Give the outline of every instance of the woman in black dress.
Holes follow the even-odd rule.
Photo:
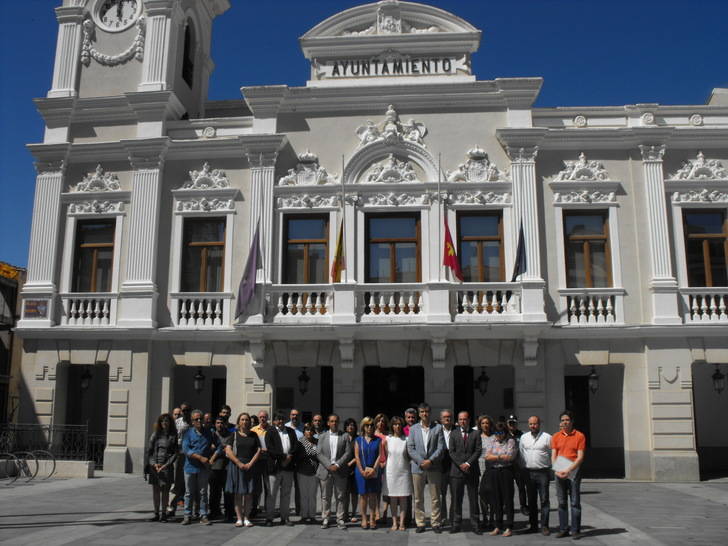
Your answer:
[[[177,457],[177,432],[174,421],[170,414],[166,413],[159,416],[154,426],[154,431],[149,440],[149,446],[146,453],[145,467],[149,476],[149,482],[153,488],[153,495],[154,515],[151,521],[167,522],[167,516],[165,509],[169,502],[170,487],[174,482],[173,464]]]
[[[254,492],[254,466],[260,455],[261,450],[260,441],[257,434],[251,431],[251,419],[249,413],[241,413],[237,419],[237,430],[225,439],[225,454],[231,462],[228,466],[228,471],[225,491],[234,495],[235,510],[237,516],[236,527],[252,527],[253,525],[248,518],[250,509],[252,505],[252,496]]]

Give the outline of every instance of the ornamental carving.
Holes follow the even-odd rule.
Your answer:
[[[700,190],[693,190],[682,192],[674,192],[672,195],[672,203],[728,203],[728,192],[721,192],[716,190],[702,189]]]
[[[467,152],[468,160],[464,163],[459,165],[457,169],[451,172],[447,172],[446,177],[449,182],[484,182],[509,181],[506,173],[500,170],[492,163],[489,160],[486,152],[477,146]]]
[[[574,117],[573,122],[574,126],[578,128],[583,128],[587,126],[588,124],[588,119],[583,115],[578,115]]]
[[[682,167],[676,173],[669,178],[673,180],[724,180],[728,179],[728,170],[724,168],[720,161],[716,160],[706,160],[702,150],[697,155],[697,159],[684,162]]]
[[[81,61],[84,66],[89,66],[92,59],[105,66],[114,66],[125,63],[131,59],[135,59],[139,61],[143,60],[145,36],[145,21],[143,16],[136,21],[137,34],[131,45],[124,51],[116,55],[108,55],[100,52],[91,44],[95,39],[95,25],[92,19],[86,19],[83,24],[83,39],[80,57]]]
[[[602,203],[611,203],[616,202],[616,193],[612,192],[604,193],[599,191],[579,190],[578,191],[564,192],[558,192],[554,193],[554,203],[577,203],[581,204]]]
[[[381,183],[402,182],[419,182],[418,178],[412,166],[408,161],[398,159],[391,153],[386,159],[372,166],[365,175],[365,182]]]
[[[639,148],[642,155],[643,161],[661,161],[665,153],[666,149],[666,145],[640,145]]]
[[[347,30],[341,33],[342,36],[381,35],[423,33],[441,32],[438,26],[418,27],[402,19],[399,5],[395,2],[381,3],[377,11],[377,19],[375,23],[360,30]]]
[[[385,120],[375,125],[371,120],[367,120],[365,124],[357,128],[356,133],[360,140],[360,146],[366,145],[374,142],[383,141],[388,145],[393,145],[403,141],[410,141],[424,146],[423,137],[428,133],[424,124],[411,119],[406,122],[401,122],[397,113],[393,106],[389,105],[385,115]]]
[[[702,126],[704,122],[704,117],[700,114],[697,113],[692,115],[689,118],[689,123],[693,126],[697,127]]]
[[[190,180],[184,183],[181,189],[192,190],[200,190],[223,189],[230,187],[229,182],[224,171],[219,169],[211,169],[209,163],[205,162],[201,171],[194,170],[189,172]]]
[[[124,208],[124,203],[120,201],[106,201],[94,200],[92,201],[79,202],[69,204],[68,209],[68,214],[72,215],[87,214],[110,214],[122,212]]]
[[[512,200],[511,193],[507,192],[475,191],[471,192],[457,192],[448,196],[449,203],[456,205],[505,205],[510,204]]]
[[[519,148],[507,146],[506,151],[512,163],[517,163],[521,164],[530,163],[534,163],[538,152],[538,146],[526,147],[519,147]]]
[[[564,161],[565,168],[556,175],[554,181],[588,181],[609,180],[609,176],[602,163],[592,160],[587,160],[585,154],[581,152],[577,161]]]
[[[307,150],[306,152],[298,155],[298,162],[296,168],[288,170],[288,174],[279,180],[279,185],[283,186],[298,185],[310,185],[335,184],[338,180],[336,176],[328,173],[326,169],[320,166],[318,157],[314,154]]]
[[[433,197],[428,193],[419,193],[417,194],[411,193],[388,192],[384,193],[373,194],[364,196],[362,203],[365,206],[397,206],[420,205],[429,205]]]
[[[81,182],[79,182],[76,186],[71,188],[71,192],[98,192],[117,191],[121,190],[118,178],[115,174],[109,173],[105,173],[100,164],[98,164],[94,173],[88,173]]]
[[[220,199],[216,198],[210,199],[204,197],[199,199],[182,200],[177,202],[177,212],[203,212],[226,211],[234,211],[234,199]]]
[[[340,195],[298,194],[284,196],[277,198],[277,208],[282,209],[338,208],[340,201]]]

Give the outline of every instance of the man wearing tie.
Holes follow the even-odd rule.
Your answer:
[[[296,449],[299,444],[294,430],[283,425],[284,418],[282,414],[276,414],[273,420],[273,426],[266,432],[265,441],[268,451],[268,466],[269,494],[266,500],[266,526],[272,525],[276,498],[280,490],[280,508],[281,524],[294,525],[289,518],[290,504],[290,496],[294,478],[294,468],[293,461]]]
[[[348,435],[339,430],[339,415],[331,414],[327,421],[328,430],[320,434],[318,441],[318,456],[319,464],[317,475],[321,481],[322,497],[322,528],[328,529],[332,494],[335,496],[337,525],[341,530],[346,528],[344,519],[345,505],[344,500],[347,492],[348,476],[348,462],[353,458],[353,449]]]
[[[470,510],[471,526],[475,534],[482,535],[482,531],[479,527],[479,501],[478,494],[479,472],[478,459],[481,453],[481,439],[479,433],[470,429],[470,418],[468,412],[463,411],[458,414],[458,426],[454,428],[449,437],[449,451],[451,462],[450,476],[451,500],[453,519],[450,533],[456,533],[461,530],[462,516],[462,507],[465,488],[467,489]]]
[[[441,481],[441,471],[440,462],[445,449],[442,428],[439,424],[430,424],[430,406],[424,402],[419,405],[418,410],[420,421],[411,427],[407,441],[407,451],[410,457],[414,491],[416,533],[423,533],[425,528],[424,493],[425,484],[429,484],[429,492],[431,500],[431,525],[435,533],[441,533],[440,487]]]

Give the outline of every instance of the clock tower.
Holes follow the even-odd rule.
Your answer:
[[[64,0],[63,5],[56,9],[59,31],[52,87],[48,94],[49,98],[59,97],[90,98],[112,97],[139,92],[171,92],[170,112],[179,116],[197,117],[202,115],[208,88],[209,77],[214,66],[210,57],[212,23],[215,17],[230,8],[229,0]]]

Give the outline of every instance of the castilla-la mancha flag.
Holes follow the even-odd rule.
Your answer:
[[[459,261],[457,256],[448,225],[447,217],[446,215],[444,220],[445,234],[445,239],[443,259],[443,265],[449,268],[454,276],[460,281],[463,282],[463,276]]]

